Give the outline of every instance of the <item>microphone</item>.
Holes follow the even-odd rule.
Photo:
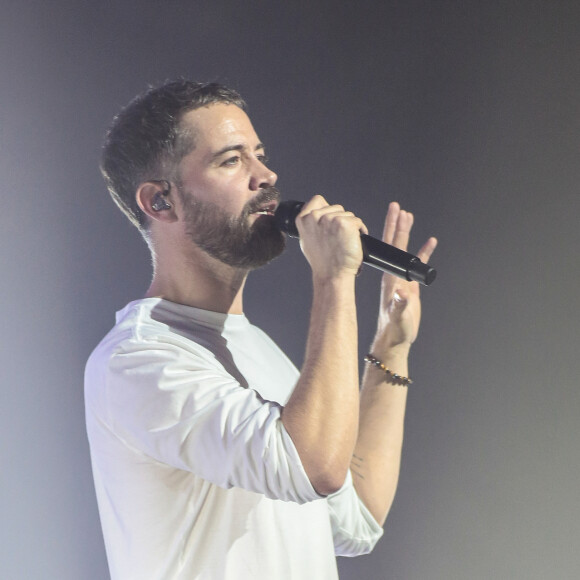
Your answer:
[[[365,234],[361,234],[361,241],[363,253],[363,262],[373,267],[409,281],[415,281],[426,286],[431,284],[435,279],[437,273],[435,269],[424,263],[417,257],[413,255]],[[291,237],[298,238],[299,233],[296,227],[295,221],[305,202],[293,201],[286,201],[280,203],[275,212],[274,216],[276,223],[280,230]]]

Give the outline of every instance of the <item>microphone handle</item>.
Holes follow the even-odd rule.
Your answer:
[[[423,285],[430,285],[435,279],[437,273],[435,269],[427,264],[423,263],[419,258],[411,254],[377,239],[365,234],[361,234],[361,242],[363,253],[363,262],[373,267],[410,281],[416,281]]]

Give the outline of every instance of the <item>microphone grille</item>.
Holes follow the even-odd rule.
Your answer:
[[[300,212],[305,202],[288,200],[280,203],[277,208],[274,215],[276,223],[280,230],[292,237],[298,238],[299,234],[295,222],[297,216]]]

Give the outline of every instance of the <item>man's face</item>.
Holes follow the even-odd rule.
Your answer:
[[[285,239],[275,224],[272,215],[280,196],[274,185],[278,176],[266,167],[264,147],[259,140],[247,115],[235,105],[215,104],[192,111],[185,115],[182,123],[194,130],[195,149],[180,162],[180,185],[179,190],[183,208],[186,233],[193,242],[211,256],[228,265],[238,268],[251,269],[264,265],[280,254],[284,250]]]

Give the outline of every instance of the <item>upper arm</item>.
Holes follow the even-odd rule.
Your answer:
[[[239,487],[274,498],[302,502],[320,498],[310,484],[294,446],[280,419],[281,407],[276,403],[263,400],[255,390],[242,386],[215,360],[172,343],[154,342],[147,343],[128,341],[110,357],[106,377],[106,415],[110,427],[124,442],[156,460],[176,468],[186,470],[222,487]]]

